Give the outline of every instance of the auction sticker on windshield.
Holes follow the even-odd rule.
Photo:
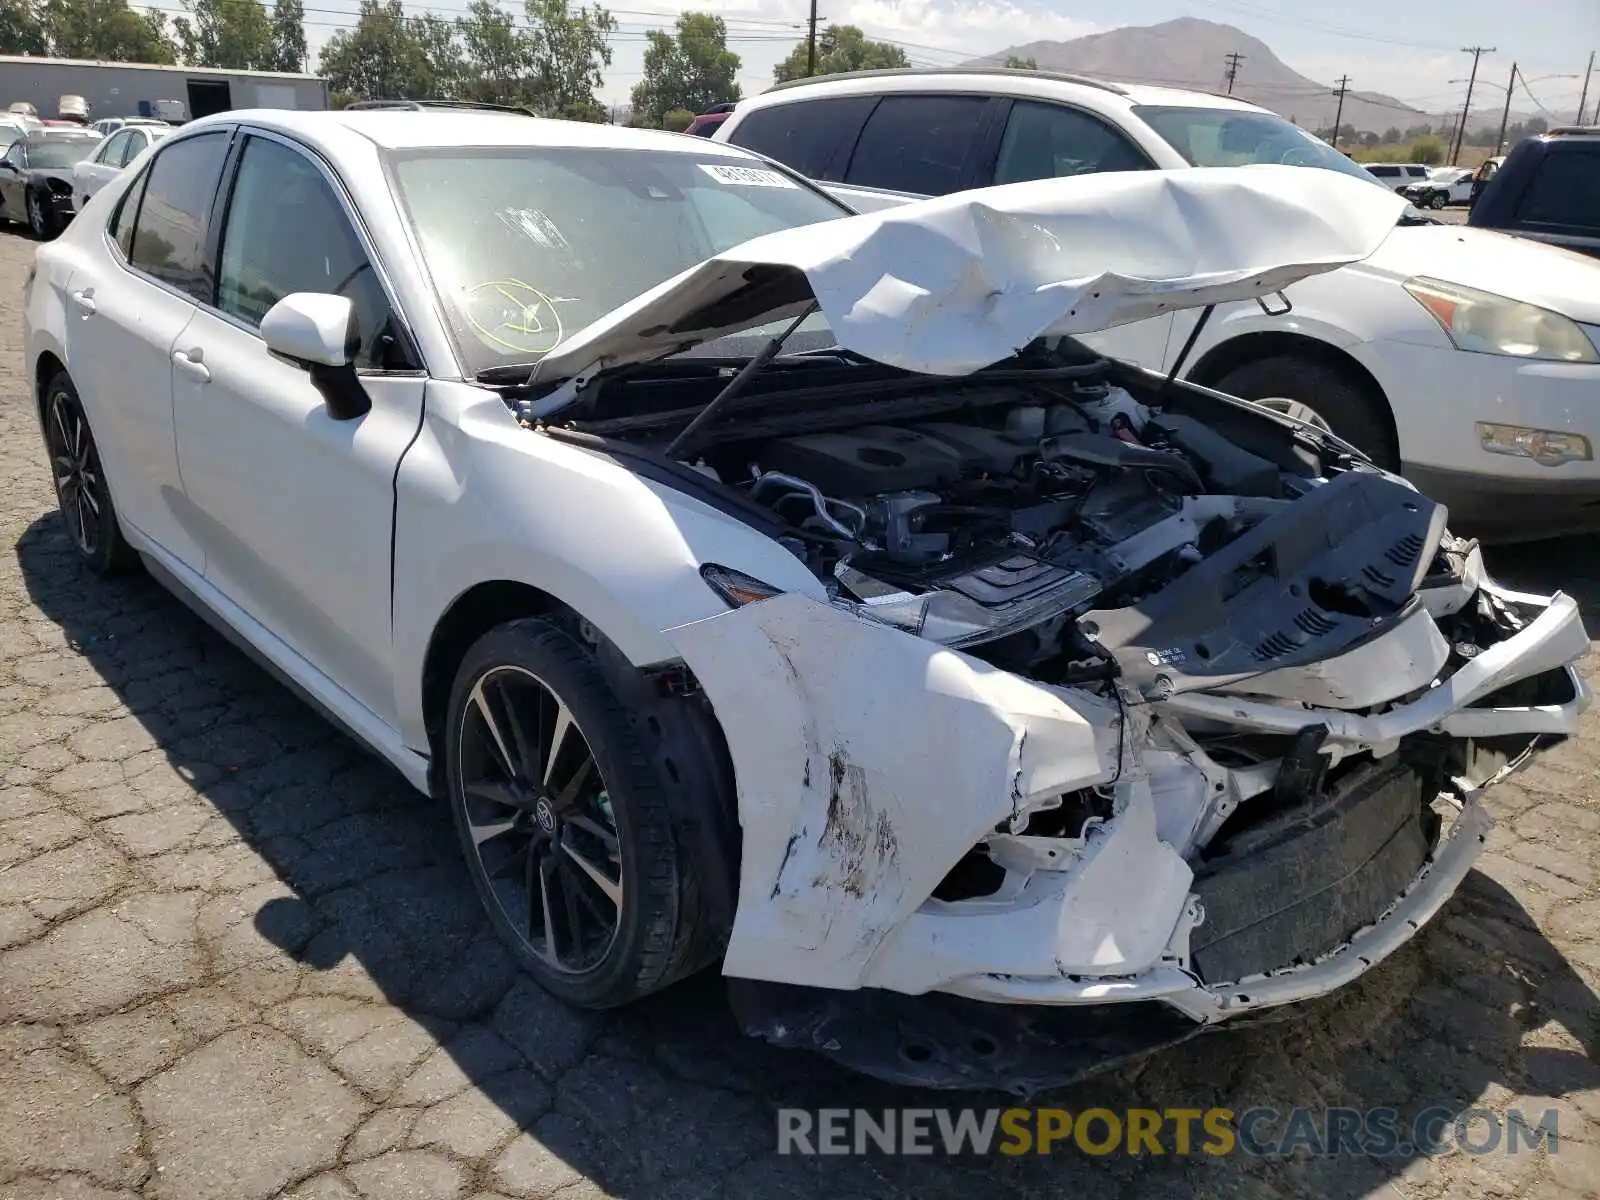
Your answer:
[[[712,164],[699,164],[702,171],[719,182],[728,185],[788,188],[792,189],[798,187],[795,183],[777,172],[766,169]]]

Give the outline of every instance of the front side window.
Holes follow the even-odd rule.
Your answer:
[[[845,181],[852,184],[938,197],[960,190],[964,182],[966,161],[977,139],[987,98],[975,95],[891,95],[883,98],[867,121],[858,140]]]
[[[876,101],[876,96],[851,96],[787,103],[756,110],[743,118],[728,137],[729,142],[785,164],[813,179],[833,179],[843,168],[841,147],[847,152]]]
[[[568,335],[718,252],[755,236],[845,216],[843,206],[759,161],[709,153],[559,148],[410,151],[391,156],[393,187],[415,230],[424,260],[465,364],[473,374],[498,366],[535,362]]]
[[[1067,107],[1029,101],[1018,101],[1013,104],[998,154],[994,183],[1002,184],[1090,173],[1146,169],[1150,165],[1146,157],[1119,132],[1093,116]]]
[[[95,161],[104,164],[119,166],[126,161],[126,156],[129,144],[133,139],[132,133],[123,132],[112,137],[96,152]]]
[[[357,367],[382,367],[392,317],[387,297],[342,205],[319,168],[303,154],[269,138],[251,137],[244,146],[223,229],[218,272],[217,307],[255,328],[282,297],[299,292],[341,295],[352,300],[360,347],[355,360]]]
[[[185,138],[166,147],[151,164],[128,255],[131,265],[203,302],[211,301],[211,280],[204,253],[210,213],[228,144],[228,134],[219,131]]]
[[[1194,167],[1223,167],[1262,164],[1279,164],[1330,169],[1371,182],[1374,175],[1400,177],[1398,166],[1364,168],[1306,130],[1270,113],[1241,110],[1139,105],[1131,110]]]

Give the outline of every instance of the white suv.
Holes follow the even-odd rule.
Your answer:
[[[1367,163],[1364,167],[1371,175],[1394,190],[1398,191],[1428,182],[1430,172],[1426,165],[1418,163]]]
[[[1456,524],[1487,535],[1526,538],[1600,527],[1600,465],[1593,454],[1600,416],[1600,266],[1578,256],[1476,229],[1443,225],[1412,210],[1370,259],[1298,282],[1286,291],[1293,311],[1274,315],[1252,301],[1218,306],[1185,359],[1184,377],[1330,427],[1450,506]],[[960,70],[867,72],[785,84],[741,103],[713,136],[779,160],[823,183],[857,210],[901,202],[907,195],[941,194],[1024,180],[1095,172],[1280,163],[1319,167],[1371,179],[1366,170],[1304,130],[1261,108],[1222,96],[1043,72]],[[1191,309],[1086,338],[1102,351],[1167,370],[1194,333],[1199,315]]]

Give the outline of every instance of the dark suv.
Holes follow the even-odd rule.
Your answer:
[[[1600,257],[1600,126],[1559,128],[1521,141],[1486,185],[1470,213],[1468,225],[1524,236]]]

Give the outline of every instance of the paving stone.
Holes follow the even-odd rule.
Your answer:
[[[203,804],[194,804],[166,807],[115,818],[104,822],[101,827],[110,838],[124,853],[137,858],[147,857],[184,846],[211,819],[212,813]]]
[[[345,1176],[356,1188],[363,1200],[456,1200],[466,1187],[466,1174],[458,1164],[443,1157],[417,1149],[390,1152],[346,1168]]]
[[[558,1078],[583,1059],[600,1026],[598,1019],[561,1003],[527,979],[517,982],[494,1011],[492,1026],[505,1040],[517,1049],[532,1066],[548,1079]]]
[[[144,997],[194,979],[199,969],[199,951],[191,941],[171,940],[173,915],[166,897],[144,896],[126,901],[115,910],[100,908],[58,926],[35,941],[0,954],[0,1020],[70,1018],[124,1007]]]
[[[145,1172],[139,1156],[139,1127],[131,1104],[126,1096],[112,1094],[93,1072],[56,1049],[43,1049],[0,1063],[0,1178],[19,1173],[78,1172],[97,1183],[114,1186],[136,1184]]]
[[[24,903],[36,916],[49,920],[80,911],[117,889],[124,876],[124,862],[118,854],[93,839],[86,839],[38,855],[0,873],[0,903]]]
[[[478,1160],[508,1141],[520,1131],[528,1128],[552,1106],[552,1092],[538,1077],[525,1069],[490,1078],[428,1109],[418,1119],[410,1134],[410,1143],[415,1146],[439,1147],[463,1159]]]
[[[404,1143],[419,1115],[419,1110],[412,1108],[384,1108],[377,1111],[352,1135],[345,1149],[345,1157],[351,1161],[366,1159],[398,1147]]]
[[[52,807],[0,823],[0,869],[8,868],[46,851],[64,846],[85,836],[89,828],[83,820],[65,811]]]
[[[395,1102],[403,1104],[431,1105],[455,1095],[484,1079],[501,1073],[521,1064],[521,1056],[492,1030],[480,1025],[473,1025],[459,1031],[448,1043],[437,1048],[404,1083],[394,1097]]]
[[[290,1181],[332,1164],[343,1142],[361,1118],[363,1106],[356,1092],[282,1033],[258,1026],[223,1034],[138,1087],[138,1103],[151,1129],[149,1147],[158,1169],[151,1191],[162,1200],[250,1200],[274,1195]]]

